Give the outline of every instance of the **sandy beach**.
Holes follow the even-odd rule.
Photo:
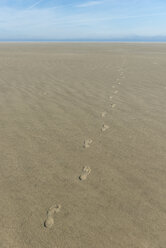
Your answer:
[[[0,43],[0,202],[0,248],[166,248],[166,44],[157,43],[31,43]]]

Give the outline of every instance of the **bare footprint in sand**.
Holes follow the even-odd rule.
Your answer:
[[[79,177],[80,180],[86,180],[88,175],[91,173],[91,168],[86,166],[84,167],[83,167],[81,175]]]
[[[104,118],[106,116],[107,112],[105,111],[101,113],[101,117]]]
[[[88,138],[90,139],[85,140],[83,146],[85,148],[89,148],[91,143],[93,142],[92,139]]]
[[[114,103],[112,103],[111,106],[113,108],[115,108],[116,104]]]
[[[59,205],[55,205],[49,208],[49,210],[47,212],[47,217],[44,223],[44,226],[47,228],[51,228],[53,226],[54,222],[54,214],[59,212],[61,208],[61,205],[57,204]]]
[[[116,94],[118,93],[118,90],[117,90],[113,93]]]
[[[109,126],[104,124],[103,125],[101,129],[102,132],[107,130],[108,128],[109,130]]]

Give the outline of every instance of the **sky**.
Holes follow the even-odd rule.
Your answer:
[[[0,0],[0,41],[122,41],[166,41],[166,0]]]

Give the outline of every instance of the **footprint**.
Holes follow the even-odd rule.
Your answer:
[[[105,111],[101,113],[101,117],[104,118],[106,116],[107,112]]]
[[[103,124],[102,129],[101,127],[101,131],[105,131],[110,127],[107,125]]]
[[[111,106],[113,108],[115,108],[116,104],[114,103],[112,103]]]
[[[91,168],[86,166],[84,167],[83,167],[81,175],[79,177],[80,180],[86,180],[88,175],[91,173]]]
[[[116,94],[118,93],[118,90],[117,90],[113,93]]]
[[[84,143],[83,147],[86,148],[90,147],[91,142],[92,144],[92,139],[88,138],[90,139],[85,140]]]
[[[51,228],[53,226],[54,222],[54,214],[59,212],[61,208],[61,205],[57,204],[59,205],[55,205],[49,208],[49,210],[47,212],[47,217],[44,223],[44,226],[47,228]]]

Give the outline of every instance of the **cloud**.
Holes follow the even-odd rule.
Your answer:
[[[28,6],[28,10],[32,9],[36,6],[40,4],[43,0],[40,0],[38,1],[29,7]]]
[[[109,18],[113,20],[114,19],[128,19],[132,18],[130,19],[135,18],[142,18],[146,17],[161,16],[166,16],[166,12],[162,12],[164,13],[155,13],[140,15],[133,15],[119,16],[114,16],[111,18]]]
[[[87,2],[83,4],[82,4],[75,6],[81,8],[84,7],[89,7],[101,4],[104,2],[102,1],[90,1],[88,2]]]
[[[91,38],[96,39],[101,38],[106,39],[110,37],[122,37],[122,36],[135,34],[140,35],[158,35],[162,34],[165,35],[164,22],[166,18],[166,14],[163,9],[161,12],[156,10],[152,11],[148,9],[145,11],[134,11],[125,7],[121,8],[111,5],[108,6],[106,3],[108,3],[121,0],[95,0],[77,1],[68,1],[68,3],[64,4],[65,0],[62,1],[50,0],[48,5],[46,0],[33,0],[33,5],[32,3],[27,7],[27,0],[25,5],[21,7],[19,6],[0,7],[0,39],[22,39],[26,40],[45,39],[89,39]],[[51,7],[55,4],[58,4],[54,7]],[[18,1],[26,1],[24,0],[15,0]],[[71,9],[67,8],[71,6]],[[95,7],[96,4],[98,8]],[[41,9],[40,3],[42,7]]]

